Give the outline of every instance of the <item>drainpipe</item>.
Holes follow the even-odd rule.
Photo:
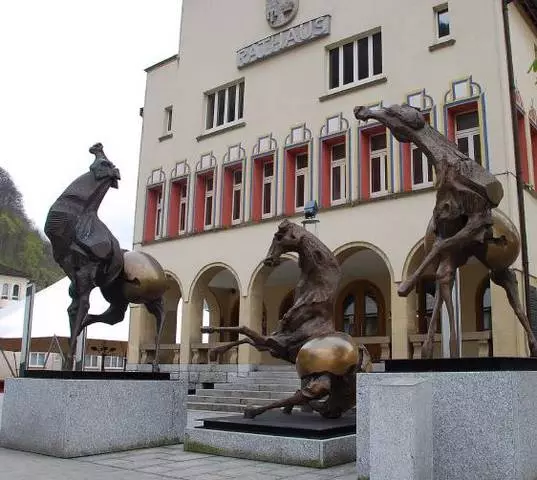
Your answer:
[[[522,269],[524,288],[525,310],[529,320],[530,295],[529,268],[527,240],[525,211],[524,200],[524,186],[521,171],[521,159],[518,141],[518,126],[516,100],[516,88],[513,68],[511,42],[508,12],[508,5],[513,0],[502,0],[503,6],[503,20],[506,51],[506,60],[508,72],[508,78],[510,94],[510,101],[512,126],[514,145],[515,163],[517,194],[519,217],[521,244]]]

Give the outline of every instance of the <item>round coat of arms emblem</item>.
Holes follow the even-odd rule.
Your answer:
[[[267,21],[272,28],[277,28],[285,25],[291,21],[295,16],[298,10],[298,6],[299,0],[266,0],[266,17]]]

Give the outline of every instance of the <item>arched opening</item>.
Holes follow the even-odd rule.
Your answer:
[[[211,334],[201,334],[201,326],[236,326],[239,322],[240,300],[240,285],[234,272],[228,267],[224,265],[215,265],[207,268],[198,275],[192,287],[189,305],[189,326],[191,357],[193,363],[208,363],[214,361],[222,363],[236,362],[236,355],[231,351],[217,358],[209,358],[209,349],[221,343],[235,340],[238,336],[229,332],[219,332]]]
[[[375,361],[390,358],[391,330],[390,308],[391,296],[391,271],[382,254],[371,247],[363,245],[350,245],[336,250],[336,256],[341,266],[342,278],[336,298],[334,313],[334,325],[337,330],[347,332],[356,339],[356,343],[364,344],[367,348]]]
[[[299,279],[300,271],[295,259],[282,257],[282,263],[276,267],[260,266],[254,274],[250,283],[250,289],[249,293],[252,305],[252,312],[260,312],[256,315],[259,319],[255,329],[269,334],[278,329],[279,320],[294,303],[294,289]],[[265,364],[288,364],[275,358],[267,352],[263,352],[256,356],[259,362]]]
[[[475,258],[471,257],[466,264],[459,269],[459,295],[460,303],[454,306],[460,313],[462,332],[462,355],[467,357],[486,356],[490,353],[490,329],[483,328],[484,322],[490,323],[491,316],[490,301],[490,289],[486,290],[485,284],[488,278],[488,270]],[[409,340],[413,350],[411,355],[415,358],[419,358],[421,354],[421,346],[425,338],[433,310],[436,287],[435,271],[433,267],[429,267],[424,273],[413,292],[407,296],[407,310],[410,321],[409,330]],[[411,255],[407,262],[405,278],[412,274],[424,259],[425,253],[423,243]],[[441,333],[442,329],[442,318],[437,325],[433,355],[438,358],[442,357]]]

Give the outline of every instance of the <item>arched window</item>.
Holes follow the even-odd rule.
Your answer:
[[[385,335],[386,328],[385,321],[385,311],[384,300],[381,291],[373,284],[364,280],[359,280],[348,285],[340,294],[336,306],[335,328],[339,331],[344,331],[349,334],[356,337],[365,336],[381,336]]]
[[[417,289],[417,296],[418,300],[417,305],[418,329],[419,333],[427,333],[429,322],[433,313],[435,292],[436,292],[436,284],[435,277],[427,277],[422,278],[418,284]],[[437,321],[437,332],[441,332],[441,321]]]
[[[491,299],[490,280],[487,276],[481,283],[477,290],[476,305],[476,330],[481,331],[492,330],[492,320]]]
[[[4,283],[2,287],[1,299],[8,299],[9,297],[9,285],[6,283]]]
[[[19,290],[20,288],[18,284],[14,284],[16,285],[13,285],[12,295],[12,299],[14,300],[18,300],[19,298]]]

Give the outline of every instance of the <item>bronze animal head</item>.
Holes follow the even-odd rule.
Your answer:
[[[305,231],[302,227],[285,219],[280,224],[276,233],[275,234],[267,255],[264,261],[264,265],[272,267],[279,265],[281,262],[281,255],[287,252],[296,251],[304,235]]]
[[[95,143],[89,150],[89,152],[95,155],[95,160],[89,168],[89,170],[93,173],[96,180],[110,179],[112,189],[113,188],[118,188],[118,182],[121,178],[119,171],[112,162],[110,162],[104,153],[102,143]]]
[[[399,142],[407,143],[411,141],[405,133],[405,129],[419,130],[425,126],[426,122],[420,110],[406,104],[401,105],[393,105],[389,107],[371,108],[363,106],[359,106],[355,107],[354,112],[355,117],[359,120],[375,119],[386,126],[386,119],[390,117],[390,128],[393,134]]]

